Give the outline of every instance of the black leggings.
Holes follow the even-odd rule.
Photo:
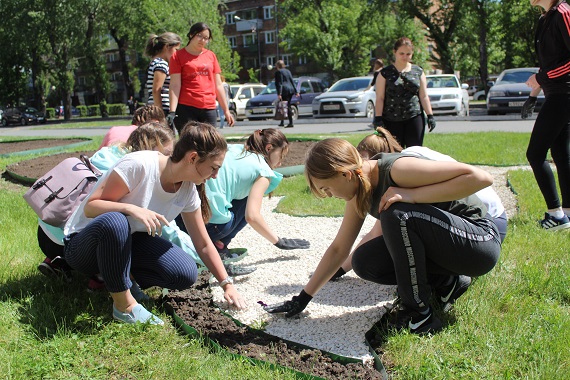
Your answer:
[[[419,115],[411,119],[402,121],[390,121],[383,118],[384,127],[394,136],[403,148],[414,146],[423,146],[424,132],[425,128],[422,116]]]
[[[536,180],[544,198],[548,209],[554,209],[559,207],[570,208],[570,94],[555,94],[547,97],[538,115],[532,132],[527,150],[526,156],[533,171]],[[553,173],[549,164],[546,160],[547,153],[549,149],[553,160],[556,166],[561,193],[562,204],[558,195]]]
[[[216,109],[202,109],[194,107],[181,104],[178,104],[176,111],[176,116],[174,122],[176,128],[180,134],[183,128],[187,122],[191,121],[195,121],[208,123],[215,127],[217,123],[217,113]]]
[[[362,245],[354,252],[352,262],[355,273],[363,279],[382,284],[397,285],[399,297],[405,305],[421,312],[428,307],[431,294],[431,285],[441,283],[451,275],[463,274],[470,276],[480,276],[490,271],[498,261],[501,248],[500,238],[496,225],[490,220],[483,218],[473,221],[465,219],[427,204],[396,203],[380,214],[380,219],[383,235]]]
[[[293,117],[291,100],[294,95],[295,94],[291,94],[289,95],[286,94],[282,95],[282,101],[287,101],[288,117],[289,125],[292,126],[293,124]],[[282,126],[284,125],[283,119],[279,125]]]

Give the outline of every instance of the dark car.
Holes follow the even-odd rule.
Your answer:
[[[46,121],[44,114],[40,112],[36,109],[32,107],[19,107],[9,108],[4,111],[2,118],[2,125],[6,126],[9,124],[14,124],[27,125],[31,123],[45,123]]]
[[[534,74],[538,73],[539,68],[535,67],[529,68],[505,69],[499,76],[487,95],[487,111],[489,115],[502,114],[510,112],[515,112],[520,113],[524,104],[531,92],[531,88],[525,84],[529,77]],[[538,96],[534,112],[538,112],[545,100],[542,90]]]
[[[301,77],[293,79],[299,96],[293,96],[291,101],[292,105],[292,112],[293,120],[295,120],[300,116],[313,116],[312,103],[314,98],[326,90],[322,80],[316,77]],[[245,116],[250,120],[256,120],[273,118],[277,101],[277,95],[274,81],[272,81],[260,94],[254,97],[247,102],[245,112]]]

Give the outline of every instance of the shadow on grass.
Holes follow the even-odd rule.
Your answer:
[[[100,332],[102,327],[112,321],[112,301],[107,290],[95,291],[89,291],[87,287],[88,277],[75,271],[72,281],[68,282],[58,278],[49,278],[39,273],[15,279],[9,278],[0,285],[0,300],[4,302],[10,302],[18,304],[19,322],[28,326],[33,334],[39,340],[52,338],[63,331],[72,334],[94,334]],[[154,305],[154,301],[145,302],[145,305]]]

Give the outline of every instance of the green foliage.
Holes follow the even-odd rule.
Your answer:
[[[118,104],[107,104],[108,114],[111,116],[118,116],[125,115],[129,112],[125,104],[120,103]]]
[[[87,116],[101,116],[100,108],[99,105],[89,105],[91,106],[87,106],[87,112],[88,112]]]
[[[310,60],[318,63],[329,75],[333,80],[350,76],[358,76],[366,74],[370,69],[369,53],[375,46],[374,36],[371,32],[373,24],[367,0],[342,0],[307,2],[300,2],[296,0],[284,0],[281,6],[287,24],[280,32],[284,47],[299,56],[306,56]]]
[[[81,117],[85,117],[88,116],[88,110],[87,106],[86,106],[81,105],[76,107],[79,112]]]
[[[48,108],[50,107],[46,108],[45,113],[47,119],[51,119],[55,118],[55,108]]]

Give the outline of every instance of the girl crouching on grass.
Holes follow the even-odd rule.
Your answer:
[[[473,193],[492,184],[492,177],[484,171],[472,166],[456,162],[439,162],[400,153],[383,153],[375,160],[363,160],[355,147],[345,140],[334,138],[320,141],[309,151],[306,161],[305,174],[312,192],[319,197],[337,197],[346,200],[344,218],[336,237],[325,253],[308,283],[298,296],[289,301],[265,308],[270,313],[286,313],[287,318],[301,312],[347,258],[368,213],[380,220],[383,235],[365,243],[354,253],[353,264],[355,273],[364,279],[378,283],[396,283],[400,301],[388,316],[388,327],[396,329],[408,328],[413,333],[437,332],[443,325],[434,314],[430,299],[433,291],[441,295],[458,284],[445,282],[452,276],[456,280],[460,275],[479,276],[491,271],[498,259],[501,247],[500,236],[483,203]],[[437,284],[432,290],[431,284]]]

